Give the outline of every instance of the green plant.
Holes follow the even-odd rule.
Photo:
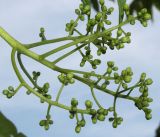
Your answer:
[[[125,44],[129,44],[131,41],[131,33],[125,31],[122,27],[127,24],[134,25],[136,21],[140,21],[141,24],[145,27],[147,27],[147,22],[151,17],[151,16],[146,9],[143,9],[138,12],[137,16],[132,16],[130,13],[129,8],[125,0],[118,0],[119,10],[119,18],[118,25],[109,27],[112,23],[109,19],[109,17],[112,13],[114,9],[113,7],[107,8],[104,3],[104,0],[98,0],[101,6],[101,10],[93,17],[91,14],[91,8],[88,0],[84,0],[75,11],[77,15],[77,20],[72,20],[66,24],[66,31],[68,32],[68,36],[51,40],[47,40],[44,28],[40,28],[40,35],[41,41],[36,43],[28,44],[23,44],[16,40],[11,36],[0,26],[0,36],[13,48],[11,54],[11,59],[13,68],[20,82],[19,86],[16,89],[9,85],[8,89],[3,90],[3,94],[8,98],[12,98],[19,90],[21,87],[25,87],[27,90],[26,94],[33,94],[40,98],[41,103],[48,102],[48,108],[46,118],[40,121],[40,126],[43,126],[45,130],[48,130],[50,126],[54,123],[50,114],[50,110],[52,106],[56,106],[69,111],[70,116],[71,120],[75,118],[77,122],[76,125],[75,130],[78,134],[81,130],[81,128],[85,126],[85,115],[90,115],[92,121],[94,125],[98,121],[104,121],[108,113],[113,113],[113,117],[109,117],[109,121],[112,122],[112,126],[115,128],[122,123],[123,119],[121,116],[119,116],[116,110],[116,102],[118,98],[126,99],[134,102],[137,108],[144,111],[147,120],[151,119],[151,109],[148,108],[149,104],[152,100],[148,94],[148,86],[153,83],[152,79],[146,78],[146,74],[142,73],[139,80],[132,86],[128,85],[132,80],[133,74],[132,69],[128,67],[118,73],[118,68],[113,61],[108,61],[106,64],[106,72],[103,74],[98,74],[93,71],[89,72],[77,70],[61,68],[55,64],[59,62],[76,52],[80,53],[82,57],[80,64],[81,67],[84,67],[87,62],[95,69],[101,64],[101,60],[96,58],[92,54],[92,47],[90,46],[95,46],[97,49],[97,55],[99,56],[106,53],[108,49],[113,50],[119,50],[124,48]],[[62,85],[56,97],[55,101],[52,100],[49,91],[51,91],[49,83],[44,83],[41,87],[37,81],[41,74],[40,72],[33,71],[32,75],[29,73],[23,64],[21,57],[21,54],[33,59],[54,71],[57,71],[59,74],[58,78]],[[59,100],[61,94],[63,90],[67,85],[76,83],[74,82],[79,81],[89,86],[94,100],[99,109],[93,108],[93,102],[87,99],[84,103],[86,109],[82,109],[78,108],[78,99],[72,98],[70,106],[65,105],[60,103]],[[105,108],[100,104],[95,95],[94,89],[101,91],[114,97],[113,105],[109,108]],[[72,41],[66,44],[40,55],[32,51],[31,49],[36,47],[58,42],[62,42],[63,41]],[[72,50],[53,61],[46,60],[46,58],[58,52],[66,49],[75,46],[75,49]],[[87,18],[86,30],[86,34],[82,34],[77,28],[79,21],[83,21]],[[32,86],[29,85],[22,76],[17,66],[16,61],[16,56],[21,69],[28,78],[32,84]],[[140,95],[136,97],[131,96],[132,90],[139,88]],[[108,88],[112,81],[117,87],[116,92]],[[103,84],[98,84],[102,81],[104,81]],[[73,36],[76,32],[77,36]],[[93,80],[95,78],[98,80]],[[116,33],[116,36],[113,35]]]

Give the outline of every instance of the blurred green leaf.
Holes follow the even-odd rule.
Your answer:
[[[124,13],[123,7],[126,2],[126,0],[116,0],[118,1],[119,13],[119,23],[121,23],[123,21]]]
[[[10,136],[15,137],[26,137],[24,134],[20,133],[17,132],[17,129],[15,125],[9,120],[0,112],[0,137],[12,137]]]
[[[159,126],[156,131],[156,136],[154,137],[160,137],[160,126]]]
[[[97,11],[99,11],[99,7],[98,0],[90,0],[94,9]]]

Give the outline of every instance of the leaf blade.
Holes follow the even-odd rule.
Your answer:
[[[116,0],[118,1],[119,13],[119,22],[120,24],[123,20],[124,15],[124,11],[123,7],[126,2],[126,0]]]

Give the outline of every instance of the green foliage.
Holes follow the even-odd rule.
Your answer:
[[[0,137],[11,137],[9,136],[16,137],[27,137],[22,133],[18,133],[16,126],[9,120],[0,112]]]
[[[131,67],[127,67],[120,72],[118,68],[113,61],[106,61],[106,71],[102,74],[98,74],[93,71],[101,64],[101,60],[94,57],[91,46],[95,46],[97,50],[97,55],[100,56],[105,55],[108,50],[120,50],[124,48],[126,44],[131,43],[131,33],[124,30],[123,26],[127,24],[134,25],[138,21],[145,27],[147,27],[147,21],[152,17],[145,8],[139,11],[135,16],[131,15],[129,6],[127,5],[125,1],[118,1],[119,9],[119,14],[118,25],[112,27],[112,23],[109,19],[109,16],[111,16],[114,9],[113,7],[107,7],[103,0],[99,0],[100,9],[93,17],[91,6],[89,0],[83,0],[79,7],[74,11],[77,16],[76,20],[72,19],[66,25],[65,29],[69,36],[55,39],[47,40],[45,36],[45,29],[42,27],[39,35],[42,41],[29,44],[22,44],[9,35],[4,29],[0,27],[0,35],[13,49],[11,55],[12,66],[20,82],[19,86],[15,90],[11,85],[7,89],[3,90],[3,94],[9,98],[15,95],[21,87],[25,87],[28,95],[33,94],[39,98],[41,103],[47,103],[48,107],[46,117],[38,123],[47,131],[53,122],[50,112],[52,106],[56,106],[68,111],[70,119],[76,119],[75,132],[79,133],[86,124],[85,115],[89,115],[93,124],[98,122],[105,121],[109,113],[113,113],[108,119],[112,124],[113,128],[117,128],[123,121],[122,117],[118,115],[117,109],[117,99],[121,98],[132,101],[138,109],[143,111],[147,120],[152,119],[151,110],[148,105],[154,100],[149,97],[149,87],[153,82],[151,78],[146,78],[146,74],[142,73],[141,77],[136,83],[131,86],[131,84],[133,77],[133,73]],[[22,54],[31,58],[51,69],[59,73],[58,78],[60,83],[62,84],[56,96],[56,100],[52,100],[50,84],[47,82],[41,85],[37,81],[41,74],[40,72],[33,71],[31,76],[23,64],[21,57]],[[79,101],[73,97],[69,106],[59,102],[60,97],[64,88],[69,85],[73,85],[77,81],[81,82],[89,87],[94,101],[86,100],[84,103],[84,109],[80,109],[78,105]],[[77,52],[79,52],[81,56],[80,67],[84,67],[87,63],[92,67],[91,71],[68,69],[57,66],[57,63]],[[47,44],[65,41],[67,41],[70,40],[71,42],[49,51],[40,55],[32,51],[30,49]],[[95,96],[94,89],[101,91],[114,97],[113,104],[108,108],[104,107]],[[64,50],[74,46],[76,48],[64,54],[53,61],[50,61],[46,58],[60,51]],[[79,22],[84,22],[86,20],[86,31],[84,35],[78,30]],[[17,52],[17,59],[21,69],[32,85],[30,86],[22,76],[17,65],[15,56]],[[135,97],[130,95],[135,89],[139,89],[140,95]],[[114,83],[117,89],[113,90],[108,86]],[[117,34],[116,36],[112,34]],[[96,104],[98,108],[95,107]]]

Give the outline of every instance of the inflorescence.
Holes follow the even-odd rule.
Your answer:
[[[108,61],[106,64],[106,71],[102,74],[98,74],[93,71],[89,72],[75,70],[65,69],[56,66],[56,63],[69,56],[74,52],[78,52],[81,54],[82,58],[80,62],[80,67],[84,67],[86,63],[89,63],[94,70],[101,64],[101,60],[94,57],[93,52],[91,46],[95,46],[97,49],[97,55],[100,56],[106,53],[108,49],[113,50],[117,49],[118,50],[123,49],[125,45],[131,43],[131,33],[125,31],[122,27],[127,24],[134,25],[137,20],[145,27],[147,27],[147,21],[151,18],[151,14],[147,13],[147,9],[143,9],[134,16],[130,14],[130,10],[128,5],[126,4],[123,5],[123,12],[126,18],[122,18],[118,25],[111,27],[112,23],[109,18],[115,8],[106,6],[104,0],[99,0],[99,2],[101,9],[95,16],[91,15],[91,7],[88,0],[84,0],[75,11],[77,18],[67,23],[65,29],[69,36],[66,37],[48,41],[45,36],[45,29],[40,27],[40,31],[39,35],[42,41],[36,43],[25,45],[26,47],[24,51],[17,48],[12,52],[12,63],[15,71],[20,81],[20,85],[16,89],[11,86],[8,87],[8,89],[3,90],[3,94],[8,98],[12,98],[18,91],[21,87],[25,87],[27,90],[26,92],[28,95],[33,94],[40,98],[41,103],[48,102],[48,107],[47,111],[46,118],[40,121],[39,125],[43,127],[46,131],[54,123],[50,114],[50,110],[52,106],[56,106],[68,111],[70,119],[76,119],[75,131],[78,133],[80,132],[82,127],[86,126],[85,115],[90,115],[92,123],[95,124],[99,121],[104,121],[110,112],[114,115],[108,118],[109,122],[111,122],[114,129],[123,122],[123,118],[117,114],[116,107],[117,107],[116,102],[118,98],[121,98],[133,101],[135,105],[139,110],[143,110],[145,114],[146,119],[148,120],[152,118],[151,114],[152,110],[149,108],[149,104],[154,100],[149,97],[149,86],[153,83],[152,79],[146,77],[146,73],[142,73],[139,80],[132,86],[128,84],[132,82],[133,73],[131,68],[129,67],[126,68],[119,73],[118,68],[113,61]],[[47,82],[40,86],[37,81],[41,74],[40,72],[33,71],[31,76],[24,66],[21,59],[21,54],[27,55],[41,63],[46,66],[60,73],[57,78],[58,78],[60,83],[62,84],[59,90],[55,101],[53,101],[50,93],[50,84]],[[70,84],[74,84],[76,80],[81,82],[89,86],[91,91],[91,94],[94,100],[94,102],[87,100],[84,103],[85,109],[79,109],[78,107],[79,103],[77,99],[73,97],[69,106],[59,103],[59,99],[62,92],[65,87]],[[72,40],[72,42],[50,51],[42,55],[38,55],[38,60],[36,55],[28,54],[29,49],[46,44],[50,43],[59,42],[66,40]],[[100,103],[96,97],[94,93],[94,89],[97,89],[101,91],[114,97],[113,105],[108,108],[104,108]],[[47,61],[46,57],[50,56],[57,52],[65,49],[70,47],[75,46],[76,48],[68,53],[62,56],[53,62]],[[27,84],[20,74],[16,66],[14,58],[16,51],[19,65],[30,81],[33,85],[32,87]],[[86,26],[86,33],[82,34],[78,29],[78,25],[79,21],[83,22],[86,18],[87,21]],[[135,89],[139,89],[140,96],[136,97],[132,97],[131,94]],[[117,87],[116,91],[109,90],[109,84],[114,83]],[[94,107],[94,103],[97,105],[98,109]],[[72,36],[76,34],[79,36]],[[75,75],[78,73],[79,75]]]

